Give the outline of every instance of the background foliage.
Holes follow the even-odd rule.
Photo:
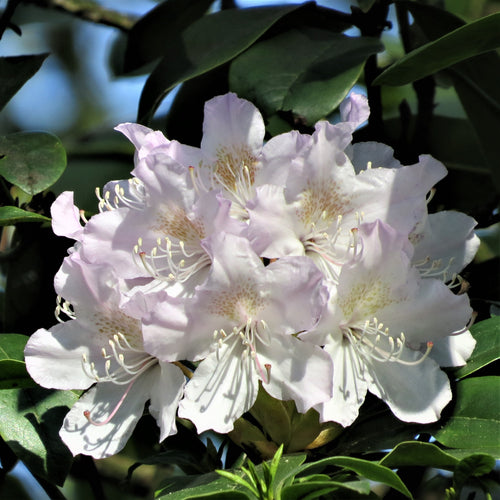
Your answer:
[[[500,163],[500,55],[500,3],[492,0],[311,2],[243,2],[202,0],[166,0],[162,2],[119,2],[114,8],[88,0],[8,0],[0,18],[0,157],[1,292],[0,313],[0,497],[28,499],[30,494],[12,472],[21,460],[50,498],[208,498],[418,498],[480,498],[499,494],[497,460],[500,456],[500,386],[497,374],[499,349]],[[293,421],[290,405],[267,401],[277,419],[274,433],[263,435],[258,415],[237,425],[230,438],[210,434],[200,440],[186,421],[178,433],[159,445],[149,416],[145,416],[122,454],[95,463],[88,457],[73,458],[57,435],[62,419],[78,395],[70,391],[51,391],[36,387],[24,368],[23,349],[28,337],[36,328],[52,326],[55,297],[51,282],[71,242],[51,234],[49,208],[56,194],[66,189],[75,190],[76,203],[90,214],[96,211],[93,189],[112,179],[129,177],[133,150],[111,127],[120,121],[136,121],[164,131],[169,138],[193,145],[200,143],[204,101],[229,90],[255,103],[265,116],[268,137],[294,128],[308,133],[318,118],[336,119],[337,106],[353,87],[368,94],[371,110],[369,122],[356,134],[356,140],[374,140],[390,144],[403,164],[414,162],[420,153],[430,153],[445,163],[450,173],[439,185],[430,210],[457,209],[476,217],[482,244],[475,262],[463,273],[478,320],[472,329],[478,344],[468,365],[449,374],[457,397],[438,423],[424,426],[397,421],[381,402],[368,398],[357,421],[343,432],[333,426],[323,428],[324,445],[303,453],[301,429],[318,426],[315,414],[306,414],[301,422]],[[94,65],[105,49],[105,73]],[[260,449],[248,447],[248,433],[262,445]],[[274,461],[255,465],[262,456],[273,457]],[[39,78],[50,82],[46,88],[35,86]],[[232,471],[221,475],[213,471],[224,467]]]

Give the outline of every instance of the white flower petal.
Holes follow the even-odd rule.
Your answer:
[[[205,105],[203,128],[203,136],[201,144],[201,148],[206,155],[215,157],[220,149],[238,150],[243,145],[253,152],[259,152],[262,147],[265,131],[264,123],[261,115],[257,108],[250,102],[239,98],[233,92],[210,99]]]
[[[472,261],[479,247],[479,239],[474,232],[476,221],[463,213],[451,211],[442,211],[428,216],[424,224],[423,230],[410,236],[415,247],[414,262],[419,263],[428,260],[428,264],[418,265],[424,277],[428,274],[439,277],[441,272],[447,272],[443,277],[445,281],[450,280],[454,274],[459,272]],[[428,273],[424,272],[428,269]]]
[[[367,383],[363,377],[364,369],[363,362],[349,343],[341,340],[339,343],[331,344],[327,344],[324,349],[331,356],[333,363],[333,397],[329,400],[315,407],[320,414],[320,422],[333,421],[347,427],[357,418],[360,407],[364,401],[367,390]]]
[[[244,349],[237,336],[233,342],[223,344],[218,351],[210,354],[200,364],[197,368],[194,375],[186,385],[184,398],[179,404],[179,416],[191,420],[197,428],[198,433],[211,429],[217,432],[226,433],[233,429],[234,421],[251,408],[256,399],[258,390],[258,377],[251,356],[242,356]]]
[[[442,367],[455,367],[464,366],[471,355],[476,345],[476,341],[470,332],[467,331],[459,335],[453,335],[440,339],[435,342],[431,352],[430,357],[438,363]]]
[[[25,355],[26,367],[32,378],[43,387],[67,390],[72,389],[85,389],[91,386],[95,380],[86,375],[82,367],[82,356],[95,357],[99,359],[100,355],[100,346],[91,344],[92,338],[92,332],[86,329],[75,320],[71,320],[64,323],[56,325],[49,330],[39,329],[29,339],[25,348]]]
[[[154,370],[150,370],[135,381],[124,398],[127,386],[118,386],[113,383],[99,383],[83,395],[75,404],[67,415],[59,434],[74,456],[80,453],[97,458],[105,458],[117,453],[123,448],[130,437],[137,422],[143,413],[145,402],[150,398],[150,389],[153,383]],[[103,425],[96,425],[90,422],[85,415],[88,410],[91,418],[95,423],[105,423]],[[123,401],[116,412],[106,424],[105,422],[109,418],[123,397]]]
[[[176,422],[176,416],[178,404],[183,394],[183,390],[185,383],[185,378],[180,368],[169,363],[164,363],[160,362],[158,366],[153,369],[157,372],[153,374],[154,380],[151,390],[151,398],[149,407],[149,411],[156,420],[160,430],[160,442],[169,436],[177,433]]]
[[[452,397],[449,381],[447,376],[432,359],[428,357],[415,366],[409,366],[393,362],[380,362],[372,360],[369,371],[372,380],[368,387],[371,392],[386,402],[396,417],[405,422],[430,423],[438,420],[444,407],[451,401]],[[416,361],[422,358],[422,353],[406,349],[405,359]]]
[[[65,191],[59,195],[51,206],[52,228],[55,234],[79,241],[82,238],[83,228],[80,221],[80,213],[77,207],[74,205],[73,192]]]
[[[257,355],[262,368],[269,364],[269,382],[263,382],[263,388],[273,397],[280,400],[291,400],[295,401],[297,409],[300,413],[304,413],[312,407],[331,398],[332,388],[333,366],[329,355],[317,346],[303,342],[291,336],[282,336],[278,338],[272,338],[269,346],[259,342]]]

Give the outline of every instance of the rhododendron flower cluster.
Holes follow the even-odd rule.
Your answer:
[[[448,377],[439,367],[464,365],[476,343],[467,330],[472,314],[467,295],[460,292],[460,271],[472,260],[478,245],[472,218],[458,212],[427,213],[428,193],[447,174],[443,164],[424,154],[415,165],[401,166],[388,146],[372,142],[352,144],[352,134],[370,114],[365,97],[353,94],[341,105],[340,123],[318,122],[312,135],[288,132],[264,142],[265,126],[259,111],[249,102],[229,93],[206,102],[202,144],[199,148],[183,145],[141,125],[126,123],[117,127],[136,147],[132,178],[108,183],[98,194],[99,213],[82,222],[71,192],[62,193],[52,206],[54,233],[76,240],[55,279],[59,324],[48,330],[40,329],[30,338],[25,351],[27,367],[33,378],[44,387],[87,390],[66,417],[60,434],[73,453],[105,457],[122,449],[147,404],[160,429],[160,441],[176,432],[176,417],[190,420],[199,431],[231,432],[235,421],[254,405],[260,387],[277,400],[293,400],[299,413],[315,408],[322,422],[332,421],[348,427],[357,417],[368,390],[383,400],[401,421],[425,423],[436,421],[452,397]]]

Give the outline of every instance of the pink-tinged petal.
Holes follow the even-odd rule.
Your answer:
[[[138,234],[131,230],[129,219],[133,218],[133,214],[140,213],[126,208],[120,208],[98,214],[92,217],[85,228],[84,242],[81,249],[82,258],[93,264],[109,264],[124,279],[130,279],[151,276],[134,257],[134,247],[137,243]]]
[[[394,158],[394,151],[391,147],[381,143],[369,141],[353,144],[348,154],[357,173],[371,168],[375,169],[380,167],[389,169],[398,168],[402,166],[398,160]]]
[[[457,335],[453,335],[437,340],[434,344],[430,354],[430,357],[442,367],[455,367],[464,366],[472,354],[476,344],[476,341],[468,330],[464,333]]]
[[[166,139],[162,132],[153,130],[139,124],[131,123],[123,123],[114,128],[125,135],[134,145],[137,151],[136,158],[140,159],[148,154],[156,148],[163,145],[168,145],[170,141]]]
[[[80,214],[79,210],[74,204],[73,192],[65,191],[59,195],[51,206],[52,228],[56,235],[65,237],[80,241],[82,236],[83,230],[80,220]]]
[[[256,189],[256,197],[246,205],[250,219],[248,233],[252,246],[259,255],[268,258],[278,258],[291,255],[305,255],[304,246],[300,238],[305,232],[303,226],[297,218],[297,207],[287,203],[284,196],[284,190],[281,186],[265,185]]]
[[[186,299],[170,297],[166,292],[160,292],[161,298],[157,306],[142,318],[143,327],[144,349],[162,361],[172,361],[187,360],[196,361],[206,356],[213,341],[212,333],[214,328],[210,329],[210,325],[206,325],[206,318],[200,318],[199,329],[194,329],[193,333],[187,331],[189,323],[185,308]]]
[[[66,390],[75,389],[86,389],[95,383],[95,379],[88,377],[82,367],[82,356],[99,358],[100,354],[100,347],[92,344],[92,332],[87,330],[73,319],[64,323],[56,325],[49,330],[39,329],[31,336],[26,345],[25,354],[26,368],[33,379],[43,387]]]
[[[194,203],[195,192],[192,185],[188,167],[182,164],[176,159],[169,155],[168,148],[162,147],[138,162],[133,172],[135,176],[144,183],[151,198],[150,204],[156,204],[161,201],[168,202],[167,204],[190,206]]]
[[[267,306],[260,316],[267,324],[271,331],[278,333],[292,334],[311,329],[317,324],[322,314],[328,299],[328,293],[326,288],[323,284],[322,275],[312,261],[306,257],[288,257],[277,260],[266,267],[266,274],[269,297]]]
[[[118,385],[111,383],[99,383],[84,394],[75,404],[67,415],[60,431],[60,436],[74,456],[81,454],[90,455],[96,458],[105,458],[117,453],[124,447],[143,412],[145,403],[150,397],[150,390],[153,384],[159,368],[150,370],[136,380],[126,393],[128,386]],[[85,415],[89,411],[89,417],[96,423],[91,423]],[[116,413],[112,413],[117,408]],[[109,417],[109,422],[105,423]]]
[[[450,211],[442,211],[428,216],[424,223],[423,228],[411,234],[410,239],[415,247],[415,254],[413,260],[418,267],[423,277],[430,276],[442,277],[446,281],[452,279],[453,275],[459,272],[472,261],[479,247],[480,241],[473,231],[477,221],[462,213]]]
[[[233,429],[234,421],[251,408],[256,399],[258,390],[258,376],[251,356],[242,356],[244,348],[237,337],[232,342],[224,344],[216,351],[207,356],[197,368],[194,375],[186,385],[184,398],[179,405],[179,417],[191,420],[196,427],[198,433],[211,429],[217,432],[226,433]]]
[[[257,357],[263,369],[267,364],[269,367],[268,382],[263,381],[263,388],[273,397],[280,400],[291,400],[295,401],[297,409],[300,413],[304,413],[312,407],[331,398],[332,389],[333,366],[329,355],[319,347],[301,341],[290,335],[289,337],[272,338],[269,345],[259,343]]]
[[[116,126],[115,129],[125,135],[129,141],[133,143],[136,149],[140,149],[141,146],[144,141],[145,137],[149,134],[153,132],[153,130],[149,128],[139,124],[127,122]]]
[[[119,300],[118,280],[112,269],[107,264],[100,264],[92,265],[78,258],[78,255],[73,254],[69,257],[65,258],[61,267],[55,277],[54,282],[56,292],[75,307],[90,310],[102,310],[103,304],[109,303],[117,307]]]
[[[334,421],[346,427],[352,424],[358,415],[360,407],[364,401],[367,390],[367,384],[362,375],[364,370],[363,361],[355,350],[348,342],[340,340],[340,342],[333,344],[327,344],[324,349],[330,355],[333,362],[333,397],[329,400],[317,406],[316,408],[320,415],[320,422]]]
[[[351,93],[340,105],[341,122],[346,122],[351,126],[353,131],[368,119],[370,112],[367,98],[361,94]]]
[[[219,149],[227,149],[231,151],[236,151],[244,145],[251,152],[256,153],[261,151],[265,132],[265,127],[261,114],[253,104],[246,100],[238,98],[233,92],[210,99],[205,105],[202,141],[201,148],[206,156],[217,157]]]
[[[151,398],[149,408],[150,414],[155,418],[160,429],[160,442],[169,436],[177,433],[176,422],[176,415],[179,402],[183,394],[183,390],[185,383],[185,378],[182,372],[177,366],[167,363],[159,363],[158,371],[151,390]]]
[[[438,161],[427,155],[422,155],[417,164],[398,168],[371,168],[360,172],[356,177],[361,186],[358,191],[355,205],[360,207],[363,212],[363,221],[370,222],[379,219],[390,225],[399,231],[408,234],[412,231],[416,224],[424,218],[427,212],[426,195],[434,185],[446,175],[446,168]]]
[[[265,184],[271,184],[279,186],[284,186],[288,184],[288,179],[296,175],[295,171],[303,167],[303,156],[312,143],[312,136],[305,134],[301,134],[296,131],[291,131],[271,138],[264,146],[262,150],[262,159],[264,167],[257,172],[256,181],[256,186],[261,186]]]
[[[419,276],[417,272],[410,268],[410,258],[407,254],[413,252],[407,238],[386,224],[377,221],[369,224],[362,224],[359,229],[359,236],[362,242],[362,253],[355,259],[345,264],[340,272],[335,303],[331,303],[334,318],[338,319],[339,314],[343,315],[345,324],[361,324],[375,317],[386,318],[378,312],[388,305],[395,304],[396,309],[400,306],[400,302],[407,300],[416,292]],[[334,323],[335,328],[339,325]]]
[[[372,359],[369,374],[372,379],[368,387],[371,392],[386,402],[395,416],[404,422],[430,423],[438,420],[444,407],[451,401],[452,397],[449,381],[447,376],[432,359],[428,357],[415,366],[409,366],[394,362],[380,362]],[[422,353],[405,349],[405,360],[415,362],[422,358]]]

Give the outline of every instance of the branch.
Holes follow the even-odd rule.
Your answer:
[[[113,27],[125,32],[129,31],[137,20],[137,17],[125,14],[115,11],[103,8],[97,3],[92,0],[23,0],[27,4],[32,4],[44,8],[54,9],[65,12],[84,20]]]

